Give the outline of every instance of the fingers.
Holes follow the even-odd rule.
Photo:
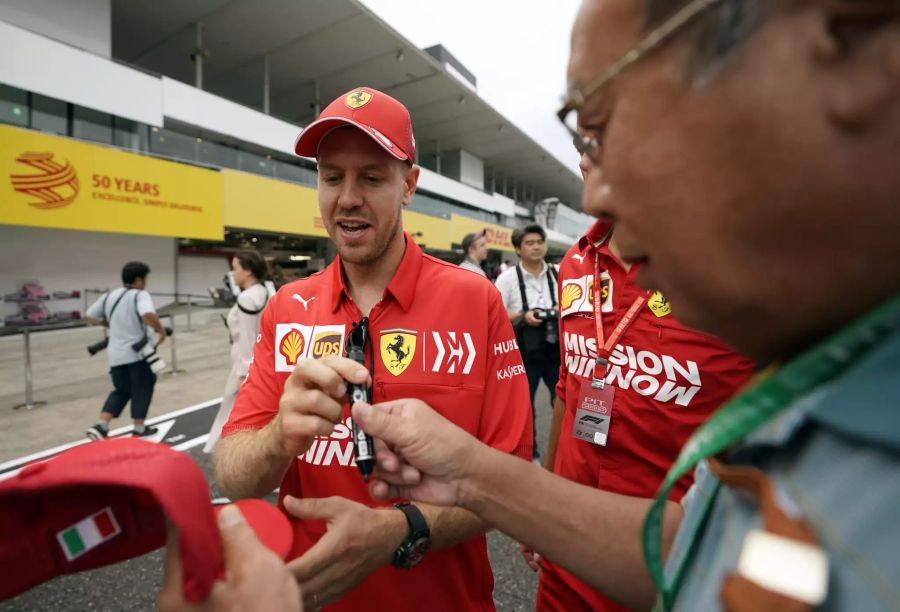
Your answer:
[[[365,367],[345,357],[329,356],[321,359],[306,359],[300,360],[288,380],[288,384],[312,388],[316,388],[337,399],[343,398],[347,392],[346,381],[360,384],[369,383],[369,374]]]
[[[247,523],[243,515],[238,508],[232,505],[227,505],[219,512],[218,521],[222,542],[225,567],[233,567],[237,562],[253,552],[254,548],[263,546]]]
[[[352,416],[354,421],[371,436],[379,438],[391,444],[397,441],[392,439],[390,433],[393,418],[388,409],[383,408],[377,409],[371,405],[364,402],[356,402],[352,407]],[[382,404],[381,407],[387,406],[387,404]]]
[[[306,359],[300,361],[286,382],[279,404],[279,426],[283,450],[289,454],[296,454],[303,451],[315,436],[327,436],[332,433],[334,424],[340,421],[343,415],[342,406],[347,394],[347,385],[345,377],[352,382],[363,384],[369,381],[369,373],[364,367],[346,358],[329,356],[320,360]]]
[[[539,571],[540,567],[539,566],[538,556],[531,550],[524,545],[520,544],[520,551],[523,558],[530,569],[535,572]]]
[[[401,460],[385,442],[379,438],[374,438],[375,454],[378,468],[386,472],[397,472],[401,466]]]
[[[334,536],[328,536],[332,532],[327,532],[318,541],[301,556],[288,563],[288,568],[301,586],[301,592],[314,593],[306,583],[316,576],[321,574],[333,563],[336,550]]]
[[[286,510],[293,516],[300,519],[315,519],[326,520],[334,517],[347,507],[347,499],[339,497],[319,498],[297,498],[289,495],[284,497],[284,505]]]
[[[162,591],[172,591],[176,593],[180,593],[182,588],[183,574],[180,556],[179,533],[173,523],[168,522],[166,550],[164,562],[164,573]]]

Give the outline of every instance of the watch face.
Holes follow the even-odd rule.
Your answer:
[[[421,538],[410,544],[404,565],[405,567],[410,568],[415,567],[424,557],[430,548],[430,538]]]

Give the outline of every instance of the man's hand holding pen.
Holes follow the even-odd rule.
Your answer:
[[[335,425],[343,418],[343,404],[348,401],[348,384],[370,385],[371,381],[369,373],[364,366],[344,357],[330,356],[320,359],[301,359],[285,383],[279,403],[279,413],[269,426],[270,447],[277,456],[293,457],[304,453],[311,445],[316,436],[327,436],[331,434]]]

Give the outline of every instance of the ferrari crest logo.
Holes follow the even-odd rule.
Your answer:
[[[650,309],[657,317],[662,317],[671,314],[671,306],[667,299],[660,291],[655,291],[650,297],[647,302]]]
[[[373,96],[372,93],[362,90],[356,90],[347,95],[345,100],[345,104],[352,109],[358,109],[370,102]]]
[[[380,342],[380,352],[382,361],[386,369],[394,376],[399,376],[406,370],[412,361],[415,353],[417,340],[417,331],[402,329],[391,329],[381,331]]]

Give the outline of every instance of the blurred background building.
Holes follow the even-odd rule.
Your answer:
[[[510,240],[512,230],[536,218],[548,226],[550,253],[559,257],[589,225],[590,218],[580,212],[582,179],[482,99],[477,93],[477,78],[444,47],[416,48],[357,0],[0,0],[0,189],[0,293],[14,292],[24,279],[39,279],[46,288],[71,290],[115,285],[122,263],[135,259],[150,263],[153,294],[199,294],[223,277],[230,254],[243,247],[257,248],[275,265],[280,283],[322,268],[333,258],[315,199],[315,163],[293,155],[293,139],[331,99],[356,86],[369,85],[400,99],[411,111],[422,173],[418,192],[405,216],[404,226],[430,254],[458,262],[463,235],[487,227],[492,263],[515,259]]]

